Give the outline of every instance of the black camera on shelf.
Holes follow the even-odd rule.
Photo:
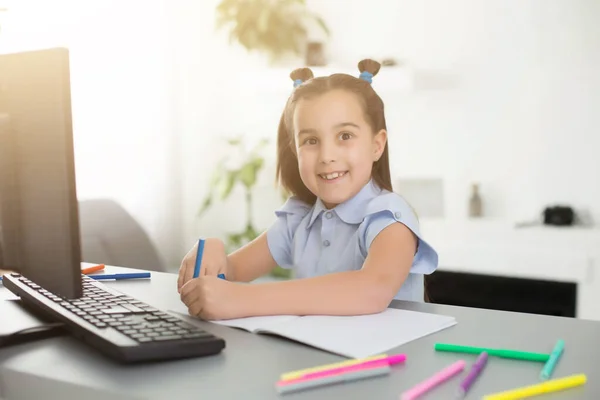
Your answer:
[[[564,226],[570,226],[574,224],[575,220],[575,213],[572,207],[566,206],[553,206],[549,207],[546,207],[543,212],[543,222],[545,225]]]

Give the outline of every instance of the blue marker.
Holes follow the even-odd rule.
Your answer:
[[[199,276],[202,260],[204,248],[204,240],[200,239],[198,244],[198,248],[197,253],[195,264],[193,278],[197,278]],[[220,273],[222,274],[218,274],[218,278],[222,279],[226,279],[224,274]]]
[[[149,278],[152,276],[148,271],[143,273],[132,273],[110,274],[88,275],[91,278],[95,280],[113,280],[134,279],[138,279]]]
[[[204,247],[204,240],[200,238],[198,245],[197,253],[194,270],[193,278],[197,278],[199,276],[202,259]]]

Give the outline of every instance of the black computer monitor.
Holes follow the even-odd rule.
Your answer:
[[[67,298],[77,298],[82,296],[80,235],[76,189],[71,109],[69,53],[64,47],[0,55],[0,240],[1,252],[0,269],[14,270],[56,295]]]

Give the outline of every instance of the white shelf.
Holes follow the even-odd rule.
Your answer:
[[[580,227],[559,227],[541,226],[522,228],[515,228],[513,222],[487,219],[475,220],[421,219],[420,223],[422,236],[435,248],[439,255],[439,270],[451,271],[577,283],[578,289],[577,317],[600,320],[600,229]]]

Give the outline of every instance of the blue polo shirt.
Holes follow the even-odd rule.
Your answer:
[[[354,197],[328,210],[319,198],[313,207],[293,197],[289,198],[282,207],[275,212],[277,219],[267,231],[268,246],[275,261],[283,268],[293,270],[295,278],[307,278],[331,273],[361,269],[368,254],[372,241],[384,228],[394,223],[402,223],[414,233],[418,240],[418,246],[409,275],[395,297],[397,299],[416,301],[424,301],[424,274],[430,274],[435,271],[438,265],[438,254],[420,235],[418,220],[414,212],[407,202],[398,194],[380,188],[371,179]]]

